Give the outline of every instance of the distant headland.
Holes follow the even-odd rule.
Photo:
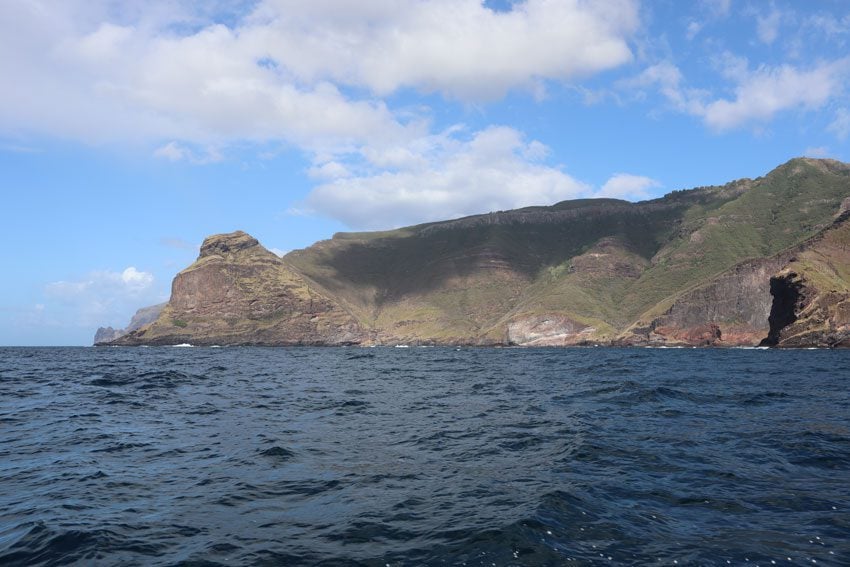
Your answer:
[[[670,193],[661,198],[637,203],[611,199],[586,199],[498,212],[380,232],[334,234],[333,238],[278,258],[245,232],[216,235],[204,240],[198,259],[175,277],[169,303],[143,310],[125,330],[99,329],[94,342],[100,345],[466,345],[574,346],[578,345],[850,347],[850,165],[832,160],[796,158],[761,177]]]

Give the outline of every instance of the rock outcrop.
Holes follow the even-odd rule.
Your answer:
[[[769,332],[762,344],[770,346],[791,347],[850,347],[850,211],[844,210],[832,226],[797,249],[787,265],[770,279],[770,284],[773,300],[769,318]]]
[[[848,346],[850,339],[850,165],[830,160],[794,159],[759,178],[671,193],[662,198],[636,204],[612,199],[567,201],[548,207],[532,207],[376,233],[343,233],[279,259],[243,231],[210,237],[203,243],[198,261],[175,277],[170,301],[155,321],[114,340],[108,344],[256,344],[260,345],[433,344],[553,346],[609,344],[643,346]]]
[[[788,261],[787,254],[772,258],[743,262],[698,288],[683,293],[672,300],[672,304],[659,315],[645,317],[617,339],[617,344],[635,346],[749,346],[759,344],[768,333],[769,328],[768,319],[773,301],[770,283],[772,275],[782,268]]]
[[[582,345],[593,341],[594,333],[597,329],[573,320],[561,314],[551,314],[522,316],[511,319],[507,326],[507,341],[508,345],[529,346],[569,346]]]
[[[155,321],[167,303],[160,304],[139,309],[133,316],[129,324],[124,329],[115,329],[111,327],[102,327],[97,330],[94,339],[94,344],[97,345],[109,343],[122,337]]]
[[[667,345],[713,346],[735,346],[830,347],[850,345],[850,213],[843,205],[833,224],[799,245],[769,258],[749,261],[739,264],[703,285],[676,298],[670,307],[647,323],[637,323],[617,340],[617,344],[654,346]]]
[[[255,239],[242,231],[208,237],[202,245],[199,257],[193,265],[178,274],[173,281],[171,299],[154,322],[114,341],[117,345],[162,344],[228,345],[235,344],[272,345],[340,345],[361,343],[366,335],[354,318],[316,285],[297,273],[280,258],[261,246]]]

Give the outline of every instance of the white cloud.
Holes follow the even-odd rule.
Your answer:
[[[839,108],[836,112],[833,120],[827,128],[832,133],[841,141],[846,140],[850,134],[850,111],[846,108]]]
[[[71,1],[47,8],[38,4],[4,3],[0,9],[0,52],[16,55],[0,58],[0,76],[17,88],[0,90],[0,131],[26,134],[45,134],[90,142],[121,141],[159,142],[156,157],[204,164],[217,158],[213,151],[193,151],[193,147],[214,148],[241,141],[258,142],[277,140],[308,148],[331,148],[406,135],[407,126],[399,123],[385,105],[368,97],[361,100],[350,100],[328,81],[300,82],[284,69],[276,69],[258,64],[269,53],[266,45],[275,35],[264,26],[204,24],[192,27],[196,32],[177,34],[185,22],[165,9],[168,18],[152,22],[134,17],[122,25],[102,21],[106,16],[85,3]]]
[[[208,147],[202,152],[195,151],[186,146],[175,141],[172,141],[156,149],[153,153],[154,157],[160,158],[173,162],[179,162],[184,161],[200,165],[219,162],[224,158],[219,151],[212,147]]]
[[[72,298],[90,293],[104,293],[110,295],[135,295],[145,292],[151,288],[154,282],[154,277],[151,273],[140,271],[131,266],[121,272],[103,271],[93,271],[86,278],[76,281],[61,281],[53,282],[47,285],[46,291],[49,296],[61,298]]]
[[[141,306],[158,303],[166,299],[158,289],[153,275],[131,266],[121,271],[93,271],[80,280],[52,282],[46,285],[44,291],[47,300],[39,311],[49,311],[55,314],[62,313],[61,319],[78,326],[125,325],[129,320],[130,315]]]
[[[760,13],[756,14],[756,32],[757,36],[762,43],[769,45],[775,42],[779,34],[780,26],[783,19],[783,13],[773,5],[768,13]]]
[[[637,76],[627,80],[620,81],[617,86],[622,89],[645,96],[644,90],[648,88],[654,88],[668,100],[677,111],[693,114],[699,114],[703,107],[702,100],[708,95],[703,91],[686,88],[684,84],[684,78],[677,66],[668,61],[662,61],[645,69]]]
[[[346,177],[350,175],[348,168],[344,165],[336,161],[328,161],[328,162],[310,167],[307,174],[312,178],[322,180]]]
[[[850,33],[850,13],[838,19],[834,14],[817,13],[806,17],[803,21],[803,25],[814,29],[816,33],[825,34],[830,40]]]
[[[121,274],[121,280],[128,290],[132,292],[137,292],[146,290],[154,283],[154,276],[150,273],[138,271],[136,268],[131,266],[125,269]]]
[[[701,113],[707,126],[720,131],[726,130],[753,122],[765,122],[771,120],[776,113],[791,109],[814,109],[822,107],[826,102],[840,93],[843,87],[843,79],[842,74],[846,72],[847,62],[843,60],[837,62],[821,64],[810,69],[805,70],[789,65],[774,67],[765,66],[747,74],[735,88],[733,99],[718,99],[706,105]]]
[[[636,0],[611,0],[603,2],[528,0],[505,12],[492,12],[478,0],[369,0],[353,3],[346,0],[265,0],[215,15],[227,5],[158,0],[139,6],[99,0],[70,0],[61,3],[7,2],[0,7],[0,52],[16,56],[0,58],[0,76],[15,88],[0,90],[0,131],[45,134],[93,142],[132,140],[159,143],[156,156],[175,161],[206,162],[210,157],[190,150],[191,146],[224,148],[228,143],[282,141],[313,151],[338,151],[369,144],[405,143],[428,132],[418,117],[401,119],[378,98],[404,88],[441,92],[445,96],[467,100],[491,99],[513,88],[540,90],[542,80],[568,81],[622,65],[633,58],[628,41],[640,25]]]
[[[530,0],[515,4],[510,12],[493,12],[479,0],[433,0],[428,2],[377,0],[363,2],[299,0],[269,0],[261,4],[252,17],[252,34],[267,47],[269,56],[304,82],[322,79],[363,86],[383,96],[405,86],[443,93],[452,97],[478,100],[498,97],[513,87],[533,88],[537,78],[565,80],[619,66],[633,57],[626,41],[638,28],[637,2],[626,0],[599,2]]]
[[[612,176],[600,189],[594,196],[597,197],[606,197],[630,200],[635,201],[649,198],[650,194],[649,190],[662,187],[661,183],[649,177],[635,175],[631,174],[617,173]]]
[[[704,90],[687,88],[685,79],[678,67],[668,61],[663,61],[647,68],[637,77],[617,83],[620,89],[640,92],[649,87],[655,88],[678,111],[700,117],[709,128],[719,132],[753,124],[769,122],[779,112],[791,110],[809,110],[818,109],[844,92],[850,59],[843,59],[819,64],[811,68],[805,69],[790,65],[770,66],[761,66],[751,71],[747,60],[725,52],[714,59],[719,73],[734,84],[732,98],[719,98]],[[840,131],[840,113],[836,119],[838,124],[830,128],[834,131]]]
[[[371,156],[365,156],[362,165],[367,171],[359,176],[342,178],[317,186],[306,200],[305,206],[314,212],[335,218],[356,229],[379,229],[458,217],[471,214],[535,205],[545,205],[592,193],[592,188],[556,168],[537,162],[547,151],[539,142],[526,141],[520,132],[506,127],[492,127],[465,138],[460,137],[462,131],[455,129],[417,141],[408,148],[413,159],[400,161],[404,166],[395,171],[368,172]]]

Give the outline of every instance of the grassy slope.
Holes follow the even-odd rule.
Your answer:
[[[365,326],[384,330],[391,336],[443,339],[483,336],[496,340],[503,336],[505,322],[519,315],[558,312],[597,328],[604,337],[664,309],[679,293],[697,286],[745,259],[772,255],[813,235],[831,221],[842,200],[850,195],[850,176],[846,165],[797,158],[759,179],[675,193],[654,201],[634,205],[614,200],[579,200],[468,219],[410,227],[394,231],[343,234],[288,255],[285,260],[341,300]],[[578,261],[600,251],[606,262],[637,266],[644,272],[626,277],[614,270],[588,268]],[[619,245],[599,248],[602,239],[612,239]],[[552,223],[554,214],[573,215]]]
[[[829,293],[850,294],[850,221],[845,221],[831,230],[827,231],[824,236],[803,249],[787,266],[785,270],[803,275],[808,285],[821,293]]]
[[[666,308],[679,293],[703,284],[712,277],[744,260],[771,256],[812,236],[830,224],[844,199],[850,195],[850,171],[847,167],[830,169],[824,161],[797,159],[780,166],[764,177],[754,180],[749,188],[737,198],[718,206],[700,206],[689,211],[683,222],[683,230],[654,258],[655,266],[647,271],[623,299],[626,307],[652,304],[639,319],[646,321]],[[641,313],[629,308],[630,314],[636,317]],[[641,296],[651,298],[649,302],[641,301]]]

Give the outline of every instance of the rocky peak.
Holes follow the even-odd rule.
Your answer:
[[[231,233],[221,234],[211,236],[205,239],[200,250],[200,258],[216,255],[223,256],[255,247],[259,246],[258,240],[243,231],[236,231]]]

